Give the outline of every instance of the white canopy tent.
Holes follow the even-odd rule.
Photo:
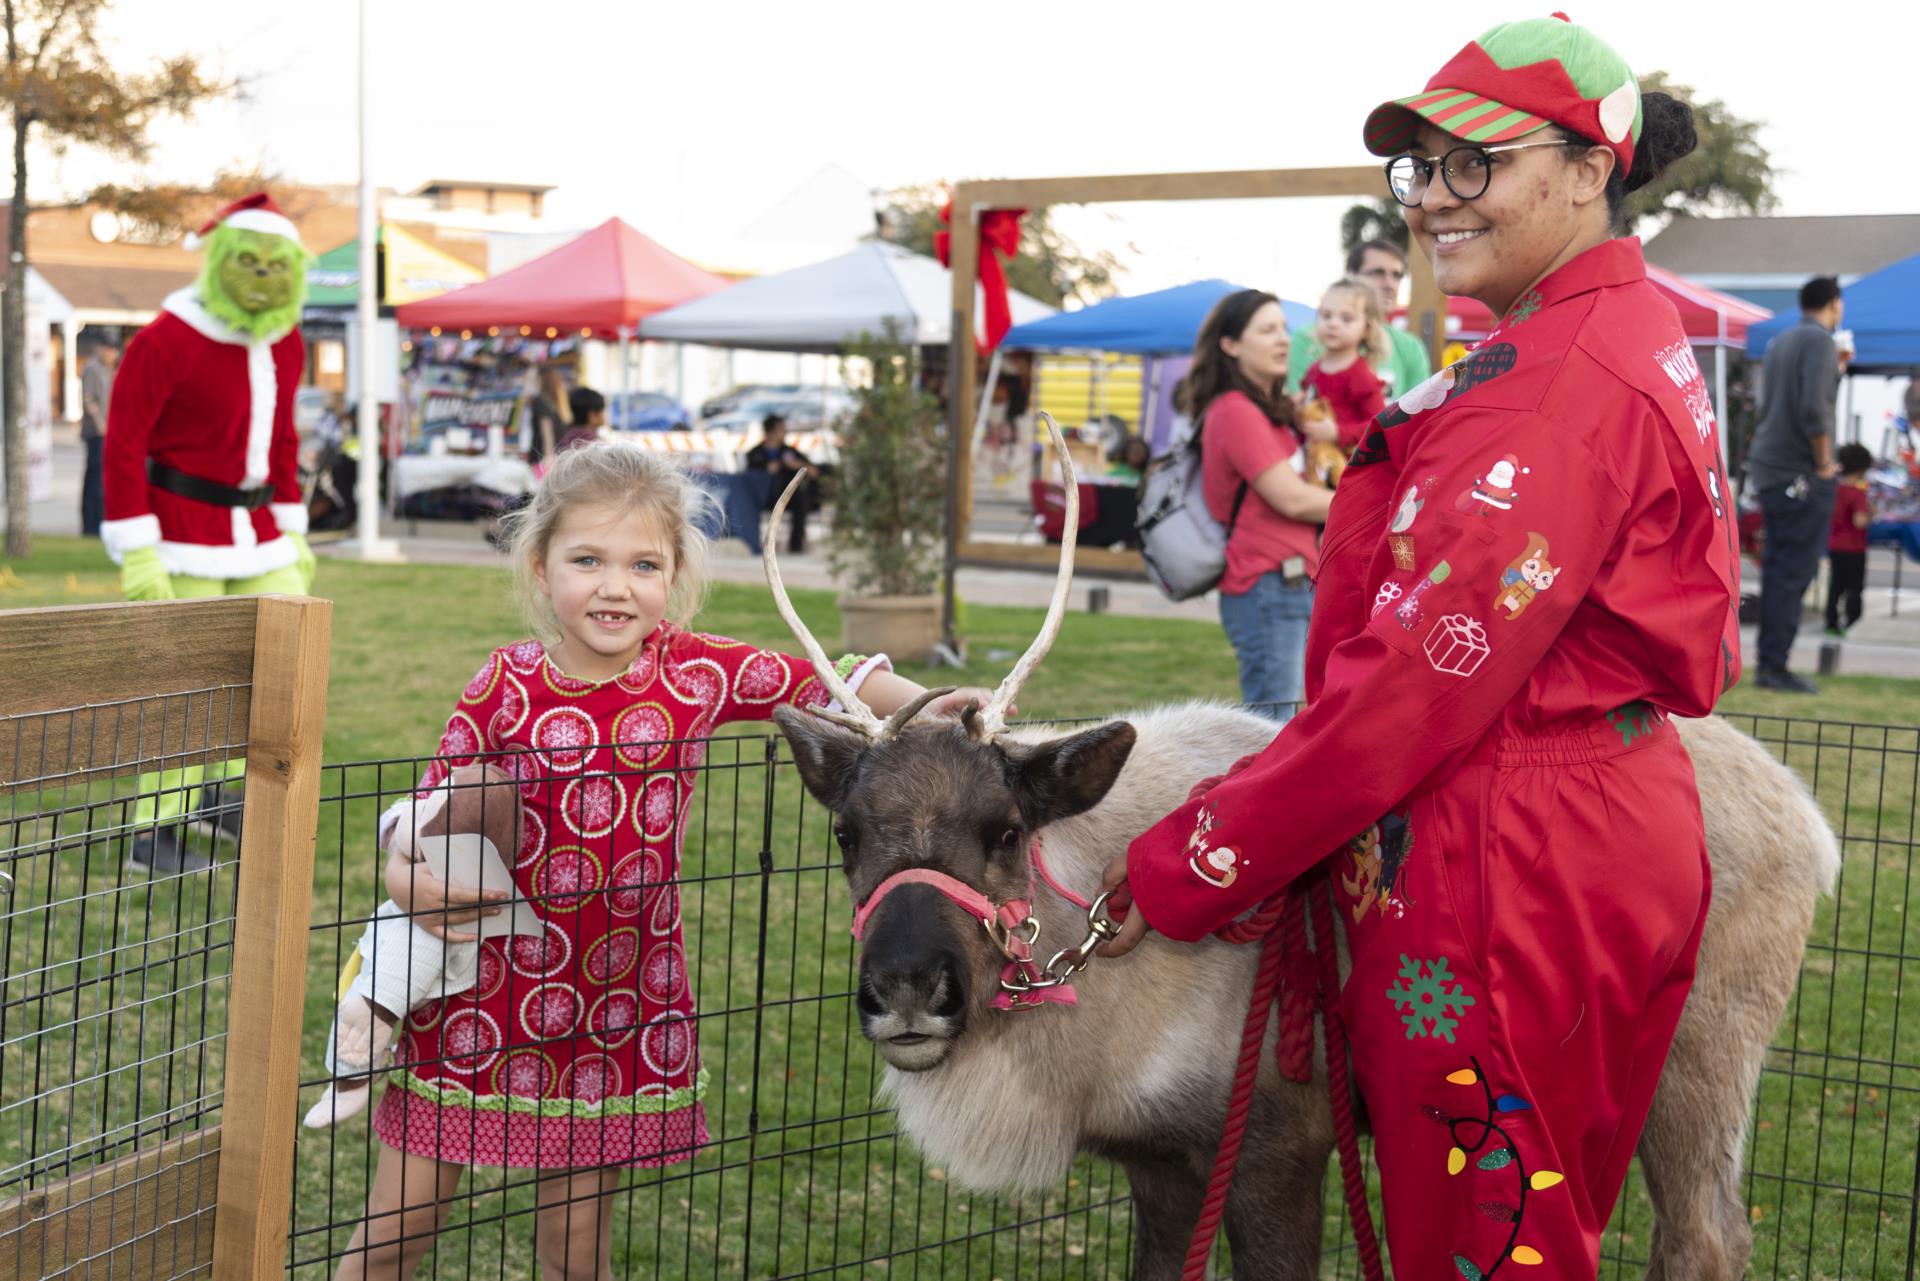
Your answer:
[[[920,346],[948,344],[951,334],[952,286],[949,270],[935,261],[886,242],[868,242],[845,254],[803,267],[746,281],[715,294],[651,315],[640,324],[641,338],[743,349],[837,354],[863,334],[879,337],[892,322],[903,340]],[[1053,308],[1016,291],[1010,297],[1013,322],[1019,324],[1054,314]]]

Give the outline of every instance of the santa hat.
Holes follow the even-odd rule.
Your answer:
[[[223,224],[239,229],[280,236],[300,245],[298,231],[295,225],[279,208],[267,192],[261,190],[226,206],[195,231],[185,237],[185,247],[189,250],[198,249],[206,237],[210,236],[217,226]]]

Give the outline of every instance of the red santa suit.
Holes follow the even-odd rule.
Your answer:
[[[307,515],[299,487],[293,405],[304,358],[304,343],[297,329],[270,341],[238,333],[206,311],[194,286],[170,294],[158,319],[129,342],[114,386],[104,457],[105,515],[100,536],[116,564],[130,551],[155,545],[169,574],[220,580],[244,579],[296,564],[297,548],[283,533],[306,533]],[[271,488],[270,502],[254,510],[199,501],[152,484],[148,460],[192,477],[239,489]]]
[[[1403,1281],[1485,1275],[1504,1260],[1552,1260],[1554,1276],[1590,1276],[1691,981],[1710,880],[1691,762],[1663,714],[1705,715],[1738,674],[1738,568],[1714,423],[1675,311],[1647,281],[1637,240],[1614,240],[1587,251],[1539,284],[1476,353],[1390,405],[1355,454],[1329,513],[1306,659],[1308,705],[1252,763],[1146,832],[1128,854],[1131,895],[1155,930],[1193,940],[1247,912],[1333,853],[1353,965],[1341,1002],[1376,1139],[1394,1270]]]

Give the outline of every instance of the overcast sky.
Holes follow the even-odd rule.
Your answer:
[[[824,2],[661,4],[648,0],[472,0],[453,6],[374,0],[372,167],[377,184],[404,189],[436,176],[552,183],[551,217],[584,226],[616,213],[671,247],[675,236],[737,229],[822,165],[836,162],[874,186],[972,177],[1364,164],[1359,123],[1380,99],[1414,92],[1464,42],[1493,22],[1535,13],[1528,5],[1190,3],[1158,6],[1039,0],[1023,5]],[[1888,146],[1920,80],[1920,22],[1910,4],[1793,7],[1791,30],[1756,7],[1621,0],[1572,12],[1620,50],[1638,73],[1658,69],[1764,123],[1786,215],[1920,211],[1914,160]],[[122,66],[184,50],[249,83],[247,98],[161,130],[150,177],[193,181],[231,164],[255,163],[302,182],[355,180],[356,5],[286,0],[120,0],[104,31]],[[1144,250],[1130,287],[1152,287],[1211,273],[1307,295],[1337,272],[1337,201],[1103,207],[1069,220],[1083,238],[1136,243]],[[141,176],[80,151],[37,158],[32,191],[41,200]]]

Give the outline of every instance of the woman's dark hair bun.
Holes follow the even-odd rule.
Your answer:
[[[1625,190],[1631,192],[1647,185],[1674,163],[1692,153],[1698,145],[1692,107],[1664,92],[1644,92],[1641,99],[1642,131],[1635,150],[1632,166],[1624,181]]]

